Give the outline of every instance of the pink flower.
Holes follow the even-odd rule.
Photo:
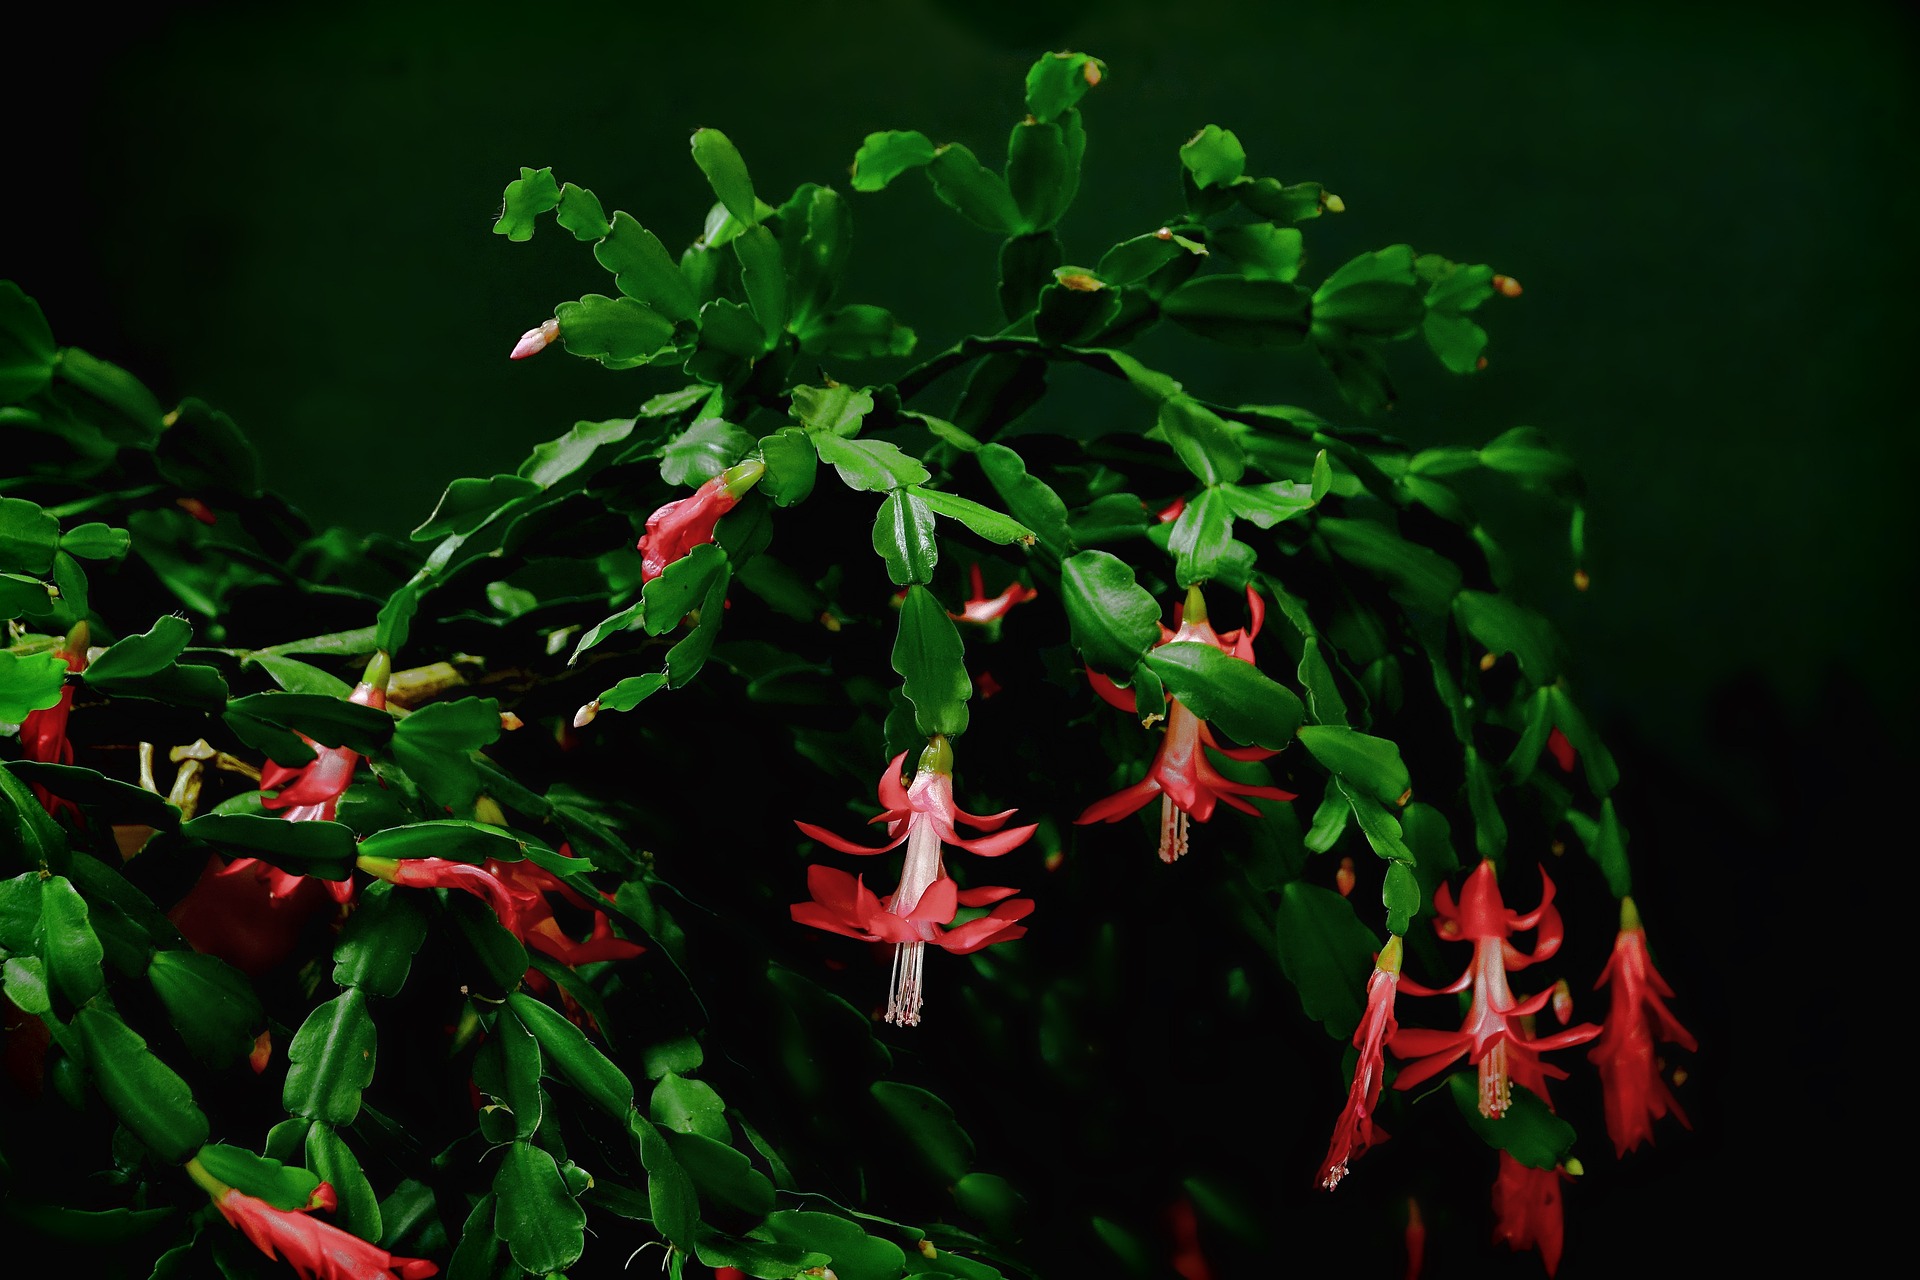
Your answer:
[[[1691,1126],[1663,1077],[1655,1049],[1657,1041],[1675,1042],[1690,1051],[1697,1049],[1696,1038],[1681,1025],[1663,1002],[1674,993],[1649,960],[1644,930],[1631,897],[1621,900],[1621,926],[1610,958],[1595,987],[1611,983],[1609,1014],[1603,1031],[1587,1055],[1600,1071],[1604,1091],[1607,1128],[1619,1157],[1652,1139],[1654,1122],[1671,1111],[1682,1124]]]
[[[1367,989],[1367,1006],[1352,1041],[1359,1054],[1347,1102],[1336,1123],[1327,1156],[1320,1170],[1319,1182],[1325,1189],[1333,1190],[1348,1171],[1348,1165],[1386,1135],[1377,1126],[1375,1115],[1383,1078],[1383,1048],[1398,1030],[1393,1010],[1403,951],[1402,938],[1393,934],[1378,956]]]
[[[58,701],[53,707],[29,712],[18,728],[23,758],[31,761],[67,765],[73,764],[74,754],[67,732],[73,698],[73,685],[65,684],[61,689]],[[70,673],[86,670],[89,633],[87,622],[81,621],[73,627],[61,652]],[[58,817],[62,811],[78,814],[78,808],[70,801],[54,796],[39,784],[32,784],[32,791],[49,814]]]
[[[902,1026],[918,1025],[923,999],[921,978],[924,949],[928,943],[959,954],[1024,936],[1025,926],[1017,923],[1033,910],[1031,900],[1010,900],[1018,889],[985,886],[963,891],[943,872],[942,847],[945,843],[984,856],[1001,856],[1029,839],[1038,824],[1001,830],[1014,810],[978,817],[958,810],[952,795],[952,749],[938,734],[923,753],[911,787],[899,782],[905,752],[892,759],[877,788],[883,812],[871,821],[886,823],[890,840],[878,848],[856,844],[815,825],[796,821],[796,826],[809,837],[838,851],[869,856],[907,844],[900,884],[888,898],[879,899],[857,878],[821,865],[809,868],[810,901],[791,907],[794,922],[871,941],[894,943],[893,983],[886,1021]],[[961,906],[993,906],[989,914],[948,930]],[[988,833],[971,839],[958,835],[956,821]]]
[[[982,625],[1000,621],[1015,605],[1037,599],[1038,591],[1015,580],[996,596],[990,597],[985,596],[982,570],[977,562],[970,566],[971,595],[964,603],[961,612],[948,615],[955,620]]]
[[[538,326],[525,332],[518,341],[510,354],[510,360],[521,360],[537,354],[560,338],[560,326],[557,319],[548,319]]]
[[[438,1273],[437,1265],[425,1259],[398,1257],[339,1228],[309,1216],[312,1208],[331,1207],[332,1190],[323,1183],[328,1200],[300,1210],[282,1210],[262,1200],[229,1187],[213,1200],[220,1213],[270,1259],[284,1259],[303,1280],[423,1280]]]
[[[766,467],[759,459],[747,459],[701,485],[692,495],[662,505],[647,519],[646,530],[636,546],[643,556],[642,583],[657,577],[671,564],[687,555],[694,546],[712,543],[715,525],[763,475]]]
[[[1552,956],[1563,942],[1560,914],[1551,906],[1555,887],[1542,868],[1543,899],[1535,911],[1522,915],[1504,908],[1492,862],[1484,859],[1468,878],[1457,907],[1449,887],[1443,885],[1435,896],[1436,931],[1443,940],[1474,942],[1474,957],[1467,971],[1451,985],[1434,991],[1403,978],[1402,987],[1412,995],[1456,994],[1472,986],[1472,1000],[1463,1027],[1456,1032],[1419,1028],[1400,1029],[1389,1044],[1396,1056],[1419,1059],[1399,1071],[1394,1087],[1407,1090],[1433,1077],[1464,1054],[1479,1070],[1479,1111],[1491,1119],[1503,1115],[1510,1105],[1510,1085],[1516,1081],[1547,1102],[1546,1077],[1565,1078],[1567,1073],[1540,1060],[1540,1053],[1585,1042],[1600,1034],[1600,1027],[1585,1023],[1537,1040],[1528,1038],[1521,1020],[1543,1009],[1554,993],[1551,987],[1521,1002],[1510,992],[1507,974]],[[1538,929],[1534,951],[1522,952],[1508,940],[1512,933]]]
[[[316,759],[300,767],[287,767],[268,761],[262,771],[260,790],[277,792],[262,799],[263,809],[284,809],[289,820],[334,820],[339,797],[347,789],[360,757],[350,748],[320,746],[301,735],[315,749]],[[354,690],[349,701],[378,709],[386,708],[390,664],[384,651],[370,661],[365,678]]]
[[[1560,1169],[1538,1169],[1525,1165],[1504,1151],[1499,1153],[1499,1170],[1493,1190],[1494,1240],[1516,1250],[1537,1249],[1550,1277],[1556,1272],[1564,1247],[1564,1208],[1559,1184],[1565,1175]]]
[[[199,879],[167,915],[195,950],[218,957],[251,976],[261,976],[290,956],[311,915],[352,895],[351,880],[336,882],[286,873],[261,860],[248,858],[228,862],[210,854]]]
[[[1188,820],[1207,822],[1220,802],[1257,816],[1258,812],[1243,796],[1291,802],[1295,795],[1276,787],[1244,784],[1226,778],[1205,754],[1203,746],[1236,761],[1259,761],[1277,753],[1262,747],[1222,748],[1208,724],[1170,694],[1166,728],[1154,760],[1143,780],[1091,805],[1075,820],[1077,824],[1118,821],[1142,809],[1157,793],[1163,798],[1159,857],[1172,863],[1189,849]],[[1209,626],[1204,602],[1197,587],[1190,590],[1178,631],[1164,631],[1160,644],[1205,643],[1251,664],[1253,642],[1264,616],[1264,601],[1249,587],[1249,627],[1219,635]],[[1087,673],[1096,693],[1111,704],[1132,713],[1136,701],[1097,672]]]

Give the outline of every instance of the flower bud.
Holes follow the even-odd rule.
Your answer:
[[[1497,274],[1492,277],[1491,283],[1496,292],[1507,298],[1514,298],[1522,295],[1523,289],[1518,281],[1508,276]]]
[[[560,327],[557,319],[548,319],[538,326],[525,332],[520,338],[510,354],[510,359],[519,360],[537,354],[558,339],[560,335]]]
[[[574,728],[584,728],[592,722],[598,713],[600,704],[597,698],[583,705],[576,711],[572,723]]]
[[[1356,879],[1355,869],[1353,860],[1349,855],[1342,858],[1335,876],[1335,884],[1342,897],[1349,896],[1355,887]]]

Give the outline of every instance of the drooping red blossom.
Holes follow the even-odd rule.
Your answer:
[[[1528,1038],[1521,1020],[1543,1009],[1554,993],[1551,987],[1525,1000],[1517,1000],[1508,985],[1508,974],[1550,957],[1560,948],[1564,933],[1558,911],[1552,906],[1555,886],[1542,867],[1543,899],[1534,911],[1521,915],[1504,907],[1492,862],[1484,859],[1468,877],[1457,906],[1448,885],[1435,894],[1435,930],[1443,940],[1473,942],[1475,955],[1466,972],[1453,983],[1436,991],[1403,978],[1401,986],[1411,995],[1456,994],[1472,987],[1472,1001],[1462,1028],[1457,1032],[1403,1027],[1392,1039],[1389,1046],[1397,1056],[1416,1059],[1398,1073],[1394,1087],[1407,1090],[1433,1077],[1464,1055],[1479,1070],[1479,1111],[1490,1119],[1503,1115],[1510,1104],[1510,1084],[1517,1082],[1545,1100],[1547,1077],[1565,1079],[1566,1072],[1541,1060],[1540,1053],[1588,1041],[1600,1034],[1600,1027],[1584,1023],[1539,1039]],[[1512,934],[1537,929],[1534,950],[1525,953],[1508,941]]]
[[[1016,605],[1034,600],[1039,595],[1037,590],[1016,580],[995,596],[985,595],[982,570],[977,562],[970,566],[971,595],[963,604],[961,612],[948,615],[956,621],[984,625],[999,621]]]
[[[1523,1164],[1504,1151],[1499,1153],[1499,1171],[1493,1188],[1494,1242],[1507,1244],[1513,1251],[1538,1250],[1549,1276],[1554,1275],[1562,1255],[1564,1238],[1564,1211],[1560,1184],[1565,1175],[1560,1169],[1537,1169]]]
[[[67,735],[74,691],[72,684],[64,684],[54,707],[29,712],[18,728],[23,758],[36,762],[69,765],[74,761],[73,747]],[[88,623],[81,621],[72,628],[60,652],[70,673],[86,670],[89,639]],[[49,814],[57,818],[63,811],[77,815],[79,809],[71,802],[53,795],[44,787],[36,783],[30,789]]]
[[[870,856],[907,844],[900,885],[883,900],[865,888],[863,880],[824,866],[809,867],[811,901],[792,905],[794,922],[871,941],[895,943],[892,988],[886,1021],[903,1026],[918,1025],[923,1000],[922,973],[924,949],[928,943],[959,954],[1024,936],[1025,926],[1018,922],[1033,910],[1031,900],[1011,900],[1017,888],[983,887],[962,891],[944,872],[942,850],[945,843],[989,858],[1003,855],[1028,840],[1038,824],[1002,829],[1014,810],[979,817],[958,810],[952,794],[953,749],[937,734],[923,753],[912,785],[903,787],[899,774],[906,752],[894,757],[880,780],[877,794],[884,811],[871,821],[886,823],[890,840],[879,848],[856,844],[813,824],[796,821],[796,826],[809,837],[841,852]],[[948,929],[961,906],[992,906],[989,914]],[[957,833],[956,821],[988,834],[966,839]]]
[[[1674,993],[1650,961],[1645,933],[1631,896],[1621,903],[1621,925],[1609,960],[1595,987],[1611,984],[1609,1012],[1602,1033],[1589,1051],[1589,1059],[1597,1065],[1602,1079],[1607,1127],[1618,1157],[1653,1139],[1654,1122],[1671,1112],[1683,1125],[1691,1125],[1663,1077],[1655,1043],[1672,1042],[1692,1052],[1698,1043],[1664,1004]]]
[[[268,1258],[285,1260],[303,1280],[423,1280],[438,1273],[438,1266],[429,1260],[397,1256],[339,1228],[310,1216],[313,1207],[286,1211],[231,1187],[213,1199],[217,1209],[229,1223],[237,1228]]]
[[[1119,821],[1138,811],[1158,794],[1162,800],[1161,832],[1158,853],[1163,862],[1173,862],[1189,848],[1189,821],[1208,822],[1219,802],[1254,815],[1259,814],[1247,797],[1291,802],[1296,796],[1277,787],[1243,784],[1223,776],[1202,747],[1237,761],[1259,761],[1275,755],[1276,751],[1260,747],[1224,748],[1208,724],[1169,694],[1166,727],[1154,760],[1144,779],[1091,805],[1074,821],[1078,824]],[[1246,628],[1218,635],[1210,626],[1203,598],[1197,587],[1190,589],[1177,632],[1162,627],[1162,644],[1204,643],[1243,661],[1253,662],[1252,643],[1264,619],[1264,601],[1248,588],[1249,623]],[[1128,713],[1136,710],[1134,698],[1091,669],[1087,674],[1097,695]]]
[[[750,458],[702,484],[692,495],[665,504],[650,515],[636,548],[642,553],[642,582],[648,582],[659,576],[671,564],[687,555],[694,546],[712,543],[715,525],[765,473],[765,463]]]
[[[347,789],[361,756],[350,748],[321,746],[301,735],[315,751],[315,760],[295,768],[268,761],[262,771],[260,790],[274,793],[261,800],[263,809],[284,810],[287,820],[334,820],[340,795]],[[377,709],[386,708],[390,662],[383,651],[370,662],[362,681],[349,697],[352,702]]]
[[[1173,1247],[1169,1263],[1172,1270],[1184,1280],[1213,1280],[1213,1272],[1205,1253],[1199,1230],[1198,1216],[1190,1198],[1182,1194],[1169,1205],[1166,1216]]]
[[[1335,1125],[1328,1152],[1319,1172],[1319,1185],[1332,1191],[1346,1174],[1350,1163],[1386,1135],[1378,1127],[1375,1117],[1384,1074],[1383,1050],[1398,1028],[1393,1012],[1404,946],[1399,935],[1392,935],[1377,957],[1367,990],[1367,1006],[1352,1041],[1359,1053],[1347,1101]]]
[[[1423,1268],[1426,1237],[1426,1230],[1418,1199],[1409,1196],[1407,1202],[1407,1218],[1404,1230],[1404,1245],[1407,1259],[1404,1280],[1417,1280]]]
[[[197,882],[167,914],[194,950],[218,957],[251,976],[264,975],[289,957],[307,921],[319,910],[329,909],[351,894],[351,881],[333,882],[286,873],[258,859],[237,859],[229,863],[217,855],[210,855]]]

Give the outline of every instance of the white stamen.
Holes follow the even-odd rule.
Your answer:
[[[913,942],[896,945],[893,959],[891,996],[885,1019],[888,1023],[905,1027],[918,1025],[922,1006],[922,966],[925,943]]]
[[[1160,860],[1169,864],[1187,853],[1189,848],[1189,818],[1186,812],[1177,808],[1171,796],[1163,794],[1161,830],[1159,853]]]
[[[1496,1119],[1504,1115],[1511,1105],[1511,1093],[1507,1057],[1507,1040],[1503,1037],[1488,1050],[1479,1063],[1479,1110],[1483,1116]]]

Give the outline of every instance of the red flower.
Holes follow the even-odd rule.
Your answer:
[[[228,864],[217,855],[210,855],[197,882],[167,915],[196,951],[216,956],[253,977],[265,974],[290,955],[306,922],[317,911],[351,893],[351,881],[334,882],[289,874],[257,859],[238,859]]]
[[[1205,754],[1203,746],[1240,762],[1263,760],[1277,753],[1262,747],[1222,748],[1208,724],[1170,694],[1166,728],[1157,754],[1144,779],[1091,805],[1075,820],[1077,824],[1119,821],[1144,807],[1157,793],[1163,798],[1159,858],[1171,863],[1188,851],[1188,820],[1207,822],[1219,801],[1253,815],[1259,813],[1243,796],[1291,802],[1296,796],[1277,787],[1248,785],[1226,778]],[[1178,632],[1163,632],[1161,643],[1205,643],[1251,664],[1252,644],[1264,617],[1264,602],[1250,587],[1247,592],[1250,620],[1247,628],[1219,635],[1208,624],[1204,602],[1197,587],[1190,589]],[[1134,699],[1097,672],[1087,672],[1096,693],[1111,704],[1129,712],[1136,710]]]
[[[423,1280],[438,1273],[437,1265],[428,1260],[396,1256],[345,1231],[309,1216],[311,1209],[285,1210],[229,1187],[213,1201],[221,1214],[270,1259],[284,1259],[303,1280]]]
[[[1565,1175],[1558,1169],[1538,1169],[1527,1166],[1503,1151],[1499,1153],[1499,1170],[1493,1190],[1494,1240],[1516,1250],[1537,1249],[1550,1277],[1555,1273],[1562,1254],[1564,1235],[1564,1215],[1559,1183]]]
[[[1331,1191],[1347,1173],[1349,1164],[1385,1136],[1374,1120],[1383,1077],[1383,1048],[1398,1028],[1392,1012],[1402,960],[1402,939],[1393,934],[1378,956],[1369,983],[1366,1010],[1352,1040],[1359,1054],[1347,1101],[1337,1121],[1326,1158],[1319,1173],[1319,1184]]]
[[[73,698],[73,685],[64,684],[54,707],[29,712],[18,728],[23,757],[29,761],[58,764],[72,764],[75,755],[67,733]],[[73,626],[61,651],[70,673],[86,670],[89,635],[87,623],[83,621]],[[63,810],[77,814],[79,809],[71,802],[54,796],[39,784],[32,784],[33,793],[49,814],[58,817]]]
[[[765,463],[751,458],[710,479],[689,496],[664,504],[648,518],[645,531],[636,547],[643,555],[642,583],[658,578],[668,565],[686,556],[694,546],[712,543],[714,526],[764,474]]]
[[[1649,960],[1645,934],[1631,897],[1621,900],[1621,926],[1610,958],[1595,987],[1611,983],[1610,1007],[1604,1030],[1587,1055],[1599,1068],[1604,1091],[1607,1128],[1620,1157],[1652,1137],[1654,1121],[1671,1111],[1682,1124],[1691,1126],[1661,1073],[1655,1047],[1657,1041],[1675,1042],[1691,1052],[1698,1047],[1695,1038],[1681,1025],[1663,1002],[1674,993]]]
[[[262,772],[260,790],[277,792],[262,799],[263,809],[284,809],[289,820],[334,820],[339,797],[348,788],[360,756],[349,748],[320,746],[301,735],[315,749],[316,759],[295,769],[268,761]],[[378,709],[385,709],[390,663],[386,654],[380,651],[370,662],[362,682],[354,690],[349,701]]]
[[[887,823],[890,842],[877,848],[856,844],[815,825],[796,821],[796,826],[809,837],[841,852],[869,855],[908,845],[900,882],[894,893],[880,900],[859,879],[825,866],[809,867],[811,901],[792,905],[794,922],[872,941],[895,943],[893,983],[886,1021],[902,1026],[917,1025],[923,1001],[921,971],[926,943],[960,954],[1025,935],[1025,926],[1017,923],[1033,910],[1031,900],[1010,900],[1018,889],[985,886],[963,891],[943,871],[942,844],[949,844],[983,856],[1000,856],[1027,841],[1037,825],[1000,830],[1014,810],[978,817],[958,810],[952,796],[952,750],[943,737],[935,735],[923,755],[910,788],[899,781],[906,752],[892,759],[877,788],[883,812],[871,821]],[[991,913],[947,930],[960,906],[991,906]],[[956,821],[988,833],[968,840],[957,833]]]
[[[1015,580],[996,596],[987,597],[984,592],[983,573],[977,561],[970,568],[971,596],[963,603],[962,612],[948,615],[955,620],[982,625],[1000,621],[1015,605],[1037,599],[1038,591]]]
[[[1504,908],[1492,862],[1484,859],[1467,879],[1457,908],[1449,887],[1443,885],[1435,895],[1436,931],[1442,939],[1473,941],[1474,960],[1459,980],[1437,991],[1403,979],[1404,990],[1415,995],[1455,994],[1472,986],[1473,998],[1463,1027],[1456,1032],[1417,1028],[1399,1030],[1389,1045],[1397,1056],[1420,1059],[1399,1071],[1395,1088],[1405,1090],[1430,1079],[1464,1054],[1479,1068],[1479,1110],[1490,1119],[1503,1115],[1510,1104],[1510,1084],[1515,1081],[1547,1101],[1546,1078],[1566,1078],[1565,1072],[1540,1060],[1541,1052],[1585,1042],[1600,1034],[1600,1028],[1586,1023],[1534,1041],[1526,1036],[1520,1020],[1543,1009],[1552,996],[1551,987],[1521,1002],[1510,991],[1507,974],[1554,955],[1563,939],[1560,916],[1552,906],[1554,884],[1542,868],[1543,899],[1535,911],[1522,915]],[[1538,929],[1534,951],[1524,953],[1507,940],[1513,933]]]
[[[1407,1219],[1404,1231],[1404,1242],[1407,1259],[1404,1280],[1417,1280],[1423,1268],[1426,1230],[1417,1198],[1409,1196],[1407,1203]]]
[[[1550,732],[1547,742],[1547,751],[1551,755],[1562,772],[1571,773],[1575,766],[1577,753],[1570,741],[1556,725]]]

